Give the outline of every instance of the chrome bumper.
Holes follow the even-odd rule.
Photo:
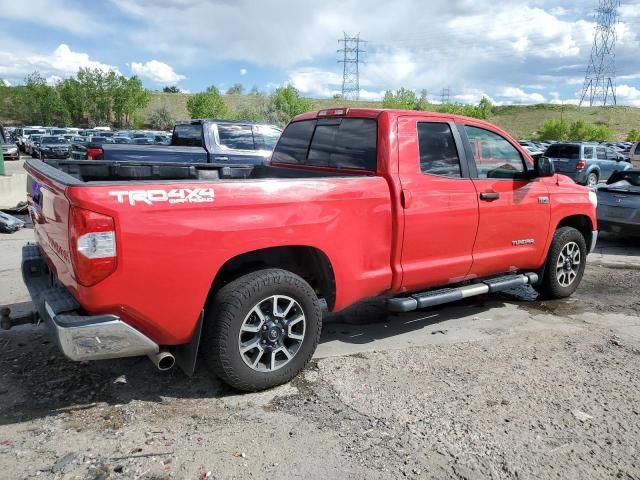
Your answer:
[[[108,314],[98,315],[82,315],[80,306],[64,287],[53,280],[37,246],[33,244],[23,246],[22,272],[24,281],[41,318],[47,321],[64,355],[73,361],[95,360],[154,354],[159,351],[159,346],[143,334],[121,320],[117,316]]]
[[[589,252],[587,253],[593,253],[595,249],[598,237],[598,230],[596,230],[592,232],[591,242],[589,248]]]

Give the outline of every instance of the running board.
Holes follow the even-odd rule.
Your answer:
[[[477,283],[456,288],[448,288],[435,290],[413,294],[407,297],[398,297],[387,300],[387,309],[393,312],[407,312],[419,309],[457,301],[470,297],[484,294],[497,292],[527,284],[535,284],[538,280],[538,276],[535,272],[516,275],[509,275],[487,279]]]

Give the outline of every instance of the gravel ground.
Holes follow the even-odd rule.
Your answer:
[[[304,374],[290,384],[258,394],[235,394],[200,368],[192,379],[175,370],[167,374],[155,371],[147,358],[77,364],[65,360],[42,328],[20,327],[0,334],[0,478],[110,479],[231,478],[377,479],[388,478],[478,479],[603,478],[640,479],[640,320],[637,315],[640,299],[640,271],[590,266],[579,291],[570,300],[538,302],[530,290],[522,289],[495,298],[475,300],[513,305],[557,328],[510,332],[503,329],[480,341],[438,344],[315,360]],[[365,318],[351,318],[357,324],[379,316],[369,308]]]

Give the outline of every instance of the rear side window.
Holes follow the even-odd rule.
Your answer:
[[[420,159],[420,167],[422,172],[429,174],[450,177],[461,177],[460,163],[458,153],[450,126],[446,123],[419,122],[417,127],[418,135]]]
[[[605,148],[603,147],[597,147],[596,150],[597,159],[600,160],[606,160],[607,158],[607,153]]]
[[[230,149],[239,150],[255,150],[253,134],[252,129],[250,125],[230,125],[220,124],[217,126],[218,130],[218,134],[220,145]]]
[[[593,157],[594,151],[594,147],[589,147],[585,146],[583,150],[583,158],[586,159],[592,159]]]
[[[331,119],[311,120],[292,123],[286,129],[277,145],[272,158],[272,162],[327,167],[376,171],[376,164],[377,122],[372,119],[342,118],[329,118]]]
[[[186,146],[201,147],[203,146],[202,137],[202,130],[203,128],[201,124],[185,124],[181,125],[175,125],[172,140],[172,145],[177,146]],[[137,138],[135,134],[133,138]]]
[[[552,158],[563,158],[575,160],[580,160],[580,146],[576,145],[554,144],[549,147],[546,152],[545,155]]]

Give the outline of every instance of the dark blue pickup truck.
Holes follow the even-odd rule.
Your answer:
[[[277,127],[270,125],[244,122],[202,119],[175,124],[170,145],[141,145],[105,143],[101,144],[72,144],[71,159],[80,159],[120,161],[139,161],[232,164],[264,164],[270,155],[282,131]]]

